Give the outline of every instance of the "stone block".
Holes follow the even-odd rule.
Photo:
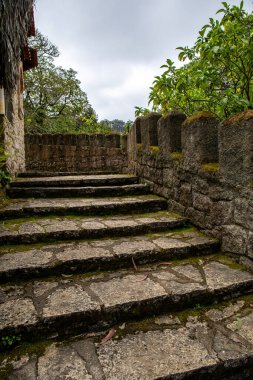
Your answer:
[[[253,231],[253,207],[250,205],[248,200],[240,197],[241,198],[236,198],[234,202],[234,217],[235,223],[240,225],[248,229],[252,229]]]
[[[252,185],[253,181],[253,110],[249,110],[238,114],[226,120],[219,125],[219,152],[220,172],[224,179],[236,183],[247,186],[248,185]]]
[[[195,209],[191,207],[190,207],[186,209],[185,213],[186,217],[190,219],[191,222],[201,228],[205,228],[205,213],[201,211]]]
[[[249,232],[249,234],[247,244],[247,256],[249,256],[252,260],[253,258],[253,232]]]
[[[241,254],[245,255],[247,248],[247,244],[248,236],[247,230],[239,226],[235,225],[227,225],[223,227],[222,234],[222,250],[226,252],[233,252],[231,253]]]
[[[166,158],[170,153],[175,152],[181,152],[181,127],[183,122],[185,121],[186,117],[183,113],[177,112],[172,112],[166,116],[159,119],[158,124],[158,144],[160,148],[161,154]]]
[[[219,226],[232,223],[233,219],[233,206],[232,202],[222,201],[218,201],[220,202],[213,202],[212,206],[209,211],[209,212],[206,216],[206,222],[208,229],[212,229],[216,227],[217,226]]]
[[[186,183],[182,184],[179,190],[179,202],[184,206],[191,206],[192,204],[192,188],[190,184]]]
[[[218,162],[218,121],[215,116],[208,112],[200,112],[186,119],[182,126],[182,139],[183,161],[184,168],[188,170],[194,169],[196,170],[201,164],[208,163],[213,163]]]
[[[209,211],[212,207],[212,202],[209,197],[199,193],[193,193],[193,207],[197,209],[197,210],[204,211]]]

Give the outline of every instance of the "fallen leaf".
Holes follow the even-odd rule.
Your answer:
[[[133,257],[132,258],[132,263],[135,271],[138,271],[138,269],[136,265]]]
[[[103,338],[101,342],[102,344],[107,342],[107,341],[111,340],[114,335],[116,332],[116,331],[113,327],[104,338]]]
[[[237,318],[236,323],[236,329],[238,332],[241,328],[243,324],[243,320],[241,318]]]
[[[119,329],[124,330],[126,326],[126,323],[123,323],[120,327],[119,325]]]
[[[69,278],[73,276],[73,274],[62,274],[61,273],[62,277],[67,278]]]
[[[147,279],[148,275],[145,275],[144,277],[136,280],[136,282],[141,282]]]

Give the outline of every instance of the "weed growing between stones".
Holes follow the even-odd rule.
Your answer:
[[[20,343],[22,338],[21,335],[9,335],[1,337],[0,342],[0,351],[13,348],[14,347],[19,343]]]

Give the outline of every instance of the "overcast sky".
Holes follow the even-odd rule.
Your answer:
[[[125,121],[134,119],[134,106],[147,107],[149,89],[155,75],[159,75],[162,71],[160,67],[168,57],[176,61],[177,55],[176,46],[191,46],[194,42],[201,27],[208,21],[209,17],[216,17],[215,13],[221,6],[221,0],[36,0],[36,27],[54,43],[60,49],[60,56],[56,61],[57,65],[76,70],[83,90],[87,93],[89,101],[97,113],[100,120],[106,118],[111,120],[117,118]],[[252,0],[244,0],[245,7],[249,12],[253,11]],[[226,0],[230,4],[240,4],[239,0]]]

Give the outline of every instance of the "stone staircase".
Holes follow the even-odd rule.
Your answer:
[[[0,210],[1,223],[0,228],[0,348],[0,379],[81,380],[225,379],[236,380],[253,378],[253,275],[233,257],[219,252],[219,242],[205,236],[193,227],[186,218],[168,212],[165,200],[150,193],[148,185],[138,183],[138,178],[128,175],[109,175],[69,176],[21,178],[11,184],[8,193],[10,200],[9,205]]]

